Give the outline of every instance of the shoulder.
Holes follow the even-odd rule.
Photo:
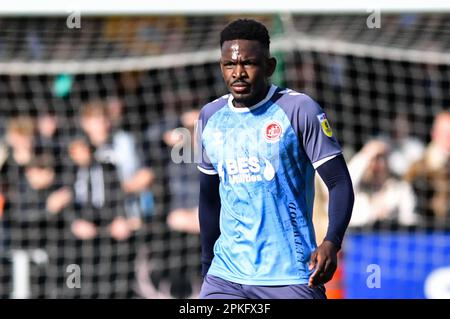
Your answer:
[[[208,103],[202,107],[200,114],[200,120],[204,121],[203,125],[217,112],[227,105],[229,96],[229,94],[227,94],[220,97],[213,101]]]
[[[313,113],[315,114],[319,111],[321,111],[321,108],[317,102],[313,98],[306,94],[287,88],[280,88],[274,95],[274,102],[284,110],[287,112]]]

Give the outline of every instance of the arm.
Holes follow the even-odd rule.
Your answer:
[[[60,187],[60,188],[52,192],[48,197],[46,201],[46,207],[47,211],[54,215],[59,213],[65,208],[72,202],[73,196],[72,191],[70,187]]]
[[[148,167],[143,167],[136,172],[132,177],[122,182],[122,188],[125,193],[138,193],[143,191],[147,189],[153,182],[155,177],[154,173],[152,169]]]
[[[341,247],[343,238],[351,217],[354,200],[354,196],[352,182],[343,156],[339,155],[318,167],[317,171],[327,186],[329,193],[329,206],[328,210],[329,222],[327,233],[323,242],[311,256],[311,260],[310,269],[316,268],[310,279],[309,285],[314,286],[318,284],[323,284],[331,280],[337,267],[337,254]]]
[[[355,190],[358,190],[360,186],[359,186],[364,175],[371,162],[375,159],[378,154],[386,152],[388,145],[384,141],[375,139],[370,141],[357,153],[353,157],[349,162],[348,167]]]
[[[214,250],[213,252],[214,245],[220,234],[219,223],[219,219],[221,206],[219,192],[219,185],[220,181],[218,175],[209,175],[204,173],[200,173],[200,184],[199,207],[200,236],[201,242],[201,252],[202,274],[205,277],[214,256]]]

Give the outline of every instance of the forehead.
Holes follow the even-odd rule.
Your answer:
[[[47,166],[29,166],[26,168],[26,172],[29,173],[33,174],[34,173],[40,173],[44,171],[49,171],[54,170],[51,167]]]
[[[107,119],[107,116],[105,114],[99,113],[91,113],[93,114],[89,114],[82,116],[82,118],[83,120],[91,122],[96,121],[100,121],[102,122]]]
[[[266,50],[261,43],[255,40],[237,39],[239,40],[233,40],[225,41],[222,46],[221,52],[222,58],[230,58],[237,53],[243,57],[250,56],[254,56],[258,57],[266,54]]]

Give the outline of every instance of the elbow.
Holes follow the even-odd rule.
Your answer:
[[[348,187],[349,199],[348,199],[351,204],[352,208],[355,200],[355,194],[353,186],[351,182],[351,180],[348,184]]]

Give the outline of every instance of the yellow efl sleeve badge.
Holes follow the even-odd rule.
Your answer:
[[[321,113],[323,114],[317,115],[317,117],[321,125],[322,130],[326,136],[331,137],[332,137],[332,130],[328,120],[325,113]]]

